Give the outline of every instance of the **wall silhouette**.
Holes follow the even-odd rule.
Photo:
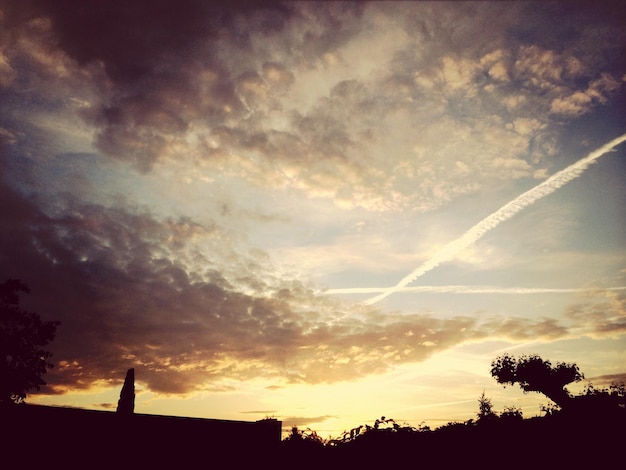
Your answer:
[[[178,417],[143,414],[120,414],[115,412],[22,404],[1,407],[0,412],[3,431],[0,441],[0,451],[5,461],[20,462],[25,469],[53,463],[62,464],[67,468],[98,468],[108,465],[120,466],[139,465],[143,468],[148,465],[169,466],[176,468],[183,466],[197,466],[199,462],[225,462],[235,468],[252,465],[263,465],[265,461],[275,455],[280,444],[282,423],[274,418],[254,422]]]

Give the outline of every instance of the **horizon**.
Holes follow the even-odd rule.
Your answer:
[[[31,288],[19,304],[45,319],[62,322],[49,348],[55,367],[43,377],[48,385],[27,395],[26,403],[104,410],[115,409],[126,369],[136,369],[136,413],[248,421],[274,417],[283,422],[283,434],[294,426],[330,438],[384,416],[415,427],[465,421],[476,416],[480,394],[490,397],[495,412],[514,405],[528,418],[539,415],[548,398],[497,384],[488,371],[498,354],[537,354],[553,363],[577,363],[586,381],[567,387],[576,394],[587,382],[600,387],[626,380],[626,184],[626,59],[625,7],[610,2],[279,2],[111,1],[87,10],[78,1],[0,0],[0,87],[3,97],[0,132],[0,282],[17,278]]]

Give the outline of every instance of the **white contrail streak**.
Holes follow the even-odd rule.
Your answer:
[[[626,140],[626,134],[612,140],[575,163],[556,173],[543,182],[522,194],[479,222],[468,230],[459,238],[446,245],[433,256],[402,279],[394,286],[386,289],[380,294],[363,302],[368,305],[374,304],[399,290],[439,265],[441,263],[450,259],[462,250],[474,243],[486,233],[528,206],[540,199],[552,193],[580,175],[601,156],[610,151]]]
[[[626,287],[612,287],[604,288],[600,287],[590,288],[538,288],[514,287],[506,288],[494,286],[475,286],[449,285],[447,286],[426,286],[404,287],[397,288],[395,292],[428,293],[444,293],[467,294],[522,294],[579,293],[603,291],[615,291],[626,290]],[[390,288],[378,287],[358,287],[354,288],[342,288],[330,289],[318,292],[319,295],[354,294],[371,294],[385,292]]]

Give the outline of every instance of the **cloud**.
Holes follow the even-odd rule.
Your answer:
[[[551,102],[550,111],[552,113],[573,116],[577,116],[589,112],[594,103],[607,103],[607,95],[618,90],[622,84],[620,81],[605,73],[599,78],[591,81],[587,89],[583,91],[576,91],[570,95],[560,98],[556,98]]]
[[[558,320],[554,318],[544,318],[537,320],[533,320],[526,318],[507,318],[495,317],[487,320],[483,326],[488,332],[488,337],[503,338],[517,342],[521,342],[535,340],[554,340],[567,337],[569,330],[567,326],[560,324]]]
[[[283,424],[285,431],[294,427],[302,428],[303,426],[307,426],[307,428],[312,425],[324,422],[330,419],[337,418],[336,416],[330,415],[322,415],[324,416],[306,417],[285,417],[281,420]]]
[[[603,387],[608,387],[614,384],[618,384],[622,383],[626,384],[626,373],[619,373],[617,374],[610,374],[592,377],[587,378],[594,386],[602,388]]]
[[[240,413],[245,414],[257,414],[272,415],[276,413],[278,411],[276,410],[253,410],[251,411],[243,411]]]
[[[226,5],[219,3],[205,5],[200,2],[187,2],[184,8],[173,2],[137,2],[132,5],[115,1],[85,10],[80,3],[70,0],[52,4],[47,2],[29,1],[23,3],[19,12],[8,9],[8,18],[19,28],[28,28],[35,24],[44,24],[48,44],[56,44],[59,48],[40,57],[62,57],[70,66],[68,72],[75,76],[84,75],[84,71],[101,67],[107,78],[100,82],[87,117],[100,129],[96,137],[96,144],[101,151],[113,157],[132,161],[143,171],[149,170],[154,163],[176,151],[174,147],[182,141],[191,122],[201,115],[223,121],[230,110],[243,110],[242,105],[234,93],[233,77],[212,48],[195,49],[197,44],[216,40],[220,33],[233,32],[225,41],[249,47],[244,29],[223,27],[237,21],[234,12],[243,17],[258,10],[272,9],[273,15],[265,18],[262,26],[268,30],[279,27],[281,14],[286,16],[287,10],[278,3]],[[191,57],[197,58],[194,66],[185,62]],[[205,94],[204,100],[196,99],[201,92]],[[37,41],[33,47],[42,48]]]
[[[71,0],[53,3],[34,1],[8,3],[4,20],[7,30],[3,67],[11,71],[10,92],[24,101],[26,92],[39,94],[38,105],[31,98],[30,106],[57,116],[60,111],[84,118],[98,150],[109,157],[132,164],[144,173],[173,161],[204,162],[210,172],[241,177],[258,186],[296,189],[311,197],[329,198],[343,209],[362,207],[372,211],[431,210],[462,195],[477,191],[489,178],[522,178],[543,171],[540,161],[553,154],[558,126],[551,114],[570,115],[588,111],[592,103],[600,104],[618,88],[611,70],[594,74],[585,66],[591,55],[576,56],[583,37],[572,39],[571,49],[531,44],[517,45],[506,35],[520,14],[536,14],[524,6],[460,5],[349,4],[333,3],[318,8],[306,3],[250,2],[219,3],[186,2],[184,8],[172,2],[110,2],[88,10]],[[589,83],[587,90],[577,88],[581,78]],[[583,95],[593,101],[582,104]]]
[[[620,291],[598,292],[594,297],[589,298],[586,302],[582,302],[569,306],[565,314],[573,323],[573,328],[584,331],[590,336],[595,338],[606,337],[619,337],[626,332],[626,295]]]

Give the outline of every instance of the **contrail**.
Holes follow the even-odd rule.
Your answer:
[[[584,288],[544,288],[522,287],[514,287],[506,288],[494,286],[475,286],[449,285],[447,286],[425,286],[403,287],[397,288],[395,292],[430,293],[482,294],[521,294],[578,293],[598,291],[617,291],[626,290],[626,287],[612,287],[604,288],[600,287]],[[390,288],[372,287],[343,288],[329,289],[318,292],[318,295],[357,294],[369,294],[385,292]]]
[[[612,140],[575,163],[556,173],[543,182],[517,197],[472,227],[459,238],[446,245],[433,256],[402,279],[395,286],[385,289],[381,294],[364,301],[368,305],[373,304],[396,292],[458,253],[478,240],[486,233],[536,201],[552,193],[580,175],[601,156],[610,151],[626,140],[626,134]]]

